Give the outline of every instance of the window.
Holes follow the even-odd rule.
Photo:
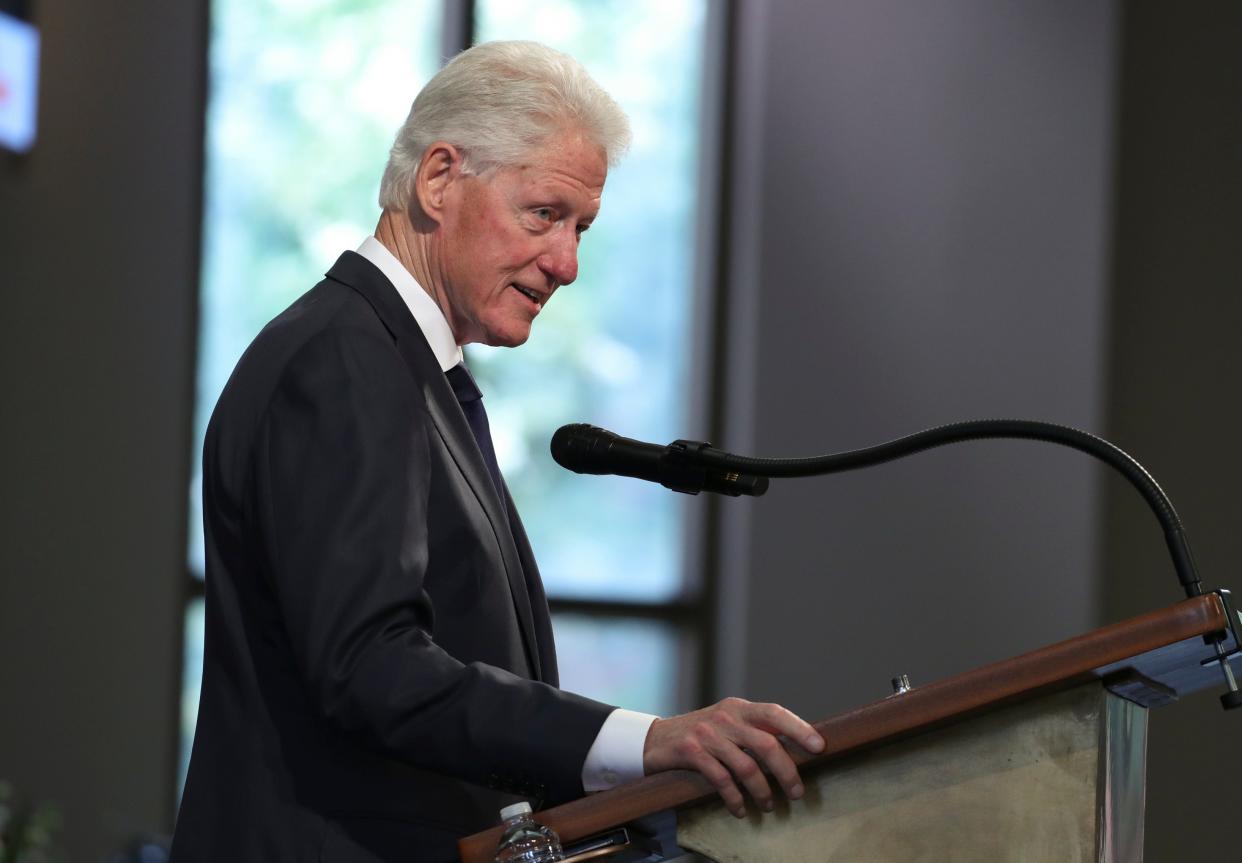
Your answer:
[[[533,39],[573,54],[627,111],[634,131],[632,149],[606,183],[600,216],[582,241],[579,280],[558,293],[539,318],[528,343],[518,350],[466,348],[484,390],[501,465],[527,527],[553,607],[556,634],[564,686],[611,703],[666,714],[686,707],[694,688],[677,669],[692,670],[693,623],[660,614],[673,601],[695,600],[683,561],[687,499],[656,485],[618,477],[584,477],[562,470],[549,459],[548,443],[556,427],[569,422],[588,422],[634,438],[664,442],[685,436],[690,356],[701,97],[706,4],[700,0],[641,2],[634,0],[480,0],[475,4],[476,40]]]
[[[558,468],[547,455],[550,435],[561,424],[585,420],[633,437],[665,441],[684,435],[689,358],[706,1],[486,0],[473,5],[477,39],[532,38],[568,51],[581,60],[629,113],[635,132],[632,152],[607,183],[601,217],[583,243],[579,282],[561,291],[540,317],[530,342],[515,352],[469,347],[468,358],[484,390],[499,459],[528,528],[553,605],[564,687],[632,708],[666,713],[685,708],[695,694],[697,593],[684,573],[685,500],[667,490],[632,480],[575,476]],[[188,760],[201,673],[203,555],[199,458],[210,412],[239,355],[262,326],[318,280],[342,250],[355,248],[374,229],[378,183],[391,141],[415,94],[439,66],[445,12],[439,0],[316,0],[212,0],[200,331],[191,511],[183,716],[183,769]]]
[[[407,114],[410,100],[439,66],[442,9],[438,0],[398,0],[290,2],[283,0],[212,0],[211,11],[199,335],[188,550],[191,596],[186,613],[182,712],[181,779],[188,764],[201,680],[203,602],[198,597],[204,572],[201,501],[201,459],[203,438],[213,407],[240,354],[264,324],[317,282],[343,250],[355,248],[374,229],[379,178],[393,134]]]
[[[301,3],[272,0],[213,0],[209,54],[210,94],[207,108],[202,261],[194,452],[195,466],[190,498],[190,572],[203,577],[200,466],[203,437],[213,407],[239,356],[263,325],[316,283],[344,249],[352,249],[375,228],[379,179],[393,135],[408,112],[411,98],[439,67],[440,4],[434,0],[376,0],[363,4],[337,0]]]

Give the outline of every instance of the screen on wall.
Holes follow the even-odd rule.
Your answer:
[[[34,25],[0,10],[0,146],[16,152],[27,152],[35,140],[36,120],[39,35]]]

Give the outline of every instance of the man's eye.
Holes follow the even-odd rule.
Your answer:
[[[542,208],[538,208],[533,211],[534,215],[539,219],[545,221],[550,221],[554,220],[554,215],[552,209],[546,207]]]

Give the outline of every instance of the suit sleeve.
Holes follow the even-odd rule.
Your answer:
[[[582,764],[611,707],[482,663],[463,664],[435,644],[432,602],[423,586],[428,559],[427,522],[430,418],[393,342],[361,329],[327,330],[303,347],[288,364],[260,426],[254,470],[261,538],[274,592],[295,664],[316,711],[331,724],[384,753],[423,768],[486,785],[500,775],[545,787],[550,800],[568,799],[582,794]]]

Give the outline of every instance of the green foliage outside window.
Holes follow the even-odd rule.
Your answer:
[[[480,0],[476,5],[478,40],[532,38],[574,55],[629,113],[634,133],[633,149],[607,181],[600,216],[582,240],[579,281],[558,291],[536,322],[529,343],[516,350],[467,349],[482,384],[501,463],[530,533],[550,595],[661,601],[682,593],[683,499],[662,488],[630,479],[582,477],[557,468],[547,455],[550,436],[561,424],[586,421],[634,438],[666,442],[687,435],[692,294],[705,14],[704,0]]]
[[[195,420],[195,461],[200,458],[203,435],[214,404],[241,352],[267,322],[318,281],[342,251],[354,248],[375,229],[379,180],[395,130],[406,117],[412,97],[439,67],[441,4],[435,0],[217,0],[212,4],[198,378]],[[191,494],[189,563],[192,571],[202,575],[201,490],[197,468]]]

